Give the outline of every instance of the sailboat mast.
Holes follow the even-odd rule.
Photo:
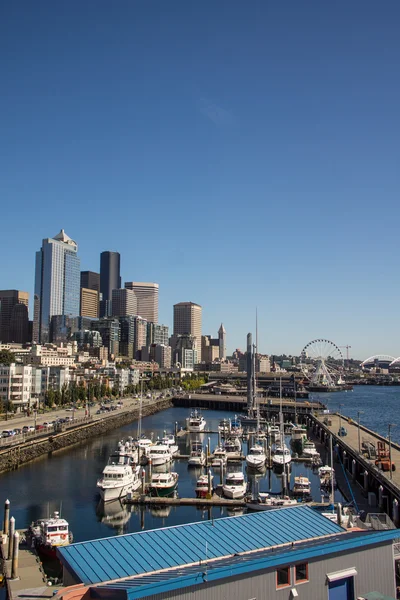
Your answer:
[[[333,437],[331,432],[330,437],[330,465],[332,470],[331,471],[331,486],[330,501],[333,507],[334,504],[334,477],[333,456]]]

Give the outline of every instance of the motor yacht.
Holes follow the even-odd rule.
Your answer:
[[[213,454],[211,461],[211,466],[215,468],[222,467],[220,466],[225,467],[227,463],[227,455],[226,451],[224,447],[216,447]]]
[[[308,497],[311,495],[311,485],[310,480],[306,477],[302,476],[294,477],[293,496]]]
[[[266,461],[266,455],[263,446],[259,444],[255,444],[255,445],[251,447],[247,456],[246,457],[246,463],[249,468],[256,470],[261,470],[264,468]]]
[[[223,494],[226,498],[235,499],[240,499],[244,498],[247,489],[247,485],[244,479],[244,476],[242,472],[231,472],[226,475],[225,481],[222,487]]]
[[[317,450],[315,445],[313,441],[307,440],[304,445],[302,453],[302,456],[306,458],[312,458],[312,459],[321,457]]]
[[[188,466],[192,466],[199,467],[204,466],[206,462],[206,456],[203,449],[202,443],[198,441],[194,441],[191,446],[191,450],[190,455],[188,461]]]
[[[291,461],[291,455],[289,450],[285,444],[275,447],[275,452],[272,459],[273,467],[277,469],[283,469],[284,466],[288,465]]]
[[[192,432],[201,432],[205,430],[206,425],[206,421],[202,415],[199,411],[195,409],[191,412],[190,416],[187,420],[187,431]]]
[[[162,465],[168,463],[172,460],[172,456],[170,446],[166,445],[159,443],[161,444],[156,444],[149,447],[147,456],[149,461],[151,460],[152,465],[157,466]]]
[[[110,464],[104,468],[101,478],[97,482],[101,498],[106,502],[118,499],[125,497],[129,493],[139,488],[141,484],[139,473],[139,467],[133,467],[128,465]]]
[[[150,495],[160,497],[167,497],[173,495],[177,487],[179,475],[174,472],[169,473],[153,473],[150,481],[149,488]]]

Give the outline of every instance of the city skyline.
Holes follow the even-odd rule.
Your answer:
[[[0,190],[8,215],[0,224],[3,248],[9,250],[2,264],[1,288],[26,290],[33,300],[33,256],[39,241],[62,227],[78,241],[82,270],[98,270],[99,253],[110,248],[121,253],[121,281],[156,281],[160,287],[159,321],[172,327],[172,305],[189,299],[203,306],[203,332],[216,332],[222,320],[228,332],[228,354],[237,347],[244,349],[247,331],[255,331],[255,311],[258,306],[260,351],[298,355],[309,341],[323,336],[340,346],[351,345],[351,356],[362,358],[375,353],[400,354],[396,300],[400,291],[397,275],[399,195],[399,80],[395,77],[400,49],[400,4],[389,0],[383,9],[370,0],[361,3],[254,3],[251,8],[235,0],[228,4],[206,2],[193,6],[177,0],[173,7],[158,2],[156,12],[148,3],[96,4],[95,14],[83,3],[68,3],[61,8],[46,0],[39,12],[31,2],[7,3],[0,24],[4,56],[2,108],[2,174]],[[188,242],[202,240],[201,251],[194,252]]]

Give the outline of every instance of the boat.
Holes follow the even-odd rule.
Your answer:
[[[69,524],[65,519],[61,518],[59,512],[55,511],[52,518],[40,519],[32,523],[29,530],[34,545],[38,553],[54,558],[56,558],[56,552],[57,548],[69,545],[73,540],[73,536],[69,529]]]
[[[294,478],[294,484],[292,492],[294,496],[307,497],[311,497],[311,484],[309,478],[303,476],[299,476]]]
[[[302,453],[302,456],[306,458],[311,458],[313,459],[318,457],[319,459],[320,455],[319,452],[318,452],[314,443],[313,441],[307,440],[304,445]]]
[[[161,443],[157,443],[149,448],[147,457],[149,462],[151,460],[153,466],[163,465],[170,462],[172,460],[172,456],[170,446]]]
[[[307,439],[307,430],[305,427],[297,426],[293,426],[291,430],[291,439],[294,443],[298,441],[303,443],[304,444]]]
[[[215,468],[217,467],[221,467],[221,466],[225,467],[227,463],[227,454],[225,448],[218,445],[215,449],[211,459],[211,466]]]
[[[243,434],[243,429],[240,421],[235,416],[235,420],[233,420],[230,424],[230,436],[233,437],[241,437]]]
[[[153,473],[151,479],[149,486],[149,492],[151,496],[158,497],[168,497],[174,494],[178,484],[178,473],[172,472],[165,473]]]
[[[206,457],[203,448],[202,442],[198,441],[193,441],[191,446],[191,450],[190,455],[188,461],[188,466],[196,466],[194,467],[204,466],[206,461]]]
[[[233,458],[237,457],[241,454],[242,446],[240,441],[239,438],[229,438],[225,441],[224,445],[224,449],[226,453],[227,458]]]
[[[210,473],[210,475],[201,475],[198,479],[196,485],[195,491],[197,499],[198,498],[207,498],[209,495],[209,478],[210,476],[211,495],[212,493],[212,483],[213,477]]]
[[[206,425],[206,421],[200,412],[196,409],[191,412],[190,416],[187,420],[187,431],[192,432],[201,432],[205,430]]]
[[[139,467],[133,467],[129,465],[122,465],[113,463],[106,466],[103,471],[102,476],[97,482],[101,498],[106,502],[123,498],[129,493],[139,488],[141,484],[139,473]]]
[[[266,461],[266,455],[263,446],[259,444],[255,444],[255,445],[251,447],[247,456],[246,457],[246,463],[249,468],[256,470],[261,470],[264,468]]]
[[[229,433],[229,421],[228,419],[224,419],[219,423],[218,427],[218,431],[222,434],[224,435]]]
[[[281,433],[280,431],[280,427],[276,425],[271,425],[269,428],[269,434],[271,438],[271,440],[275,440],[280,437]]]
[[[249,501],[245,506],[250,510],[255,511],[259,511],[268,510],[285,507],[298,506],[299,502],[297,500],[286,495],[283,496],[260,492],[256,500]]]
[[[222,489],[223,494],[226,498],[235,499],[241,499],[245,496],[247,489],[247,485],[244,479],[244,476],[242,472],[233,472],[227,474]]]
[[[288,465],[291,461],[291,455],[289,450],[285,443],[284,444],[276,447],[275,452],[272,459],[273,467],[277,469],[283,469],[284,466]]]
[[[164,435],[162,439],[161,438],[161,443],[166,445],[169,446],[171,454],[173,456],[179,453],[179,448],[177,444],[176,445],[176,440],[174,434],[168,434],[164,431]]]

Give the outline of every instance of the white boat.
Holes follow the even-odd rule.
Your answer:
[[[294,477],[293,495],[297,496],[306,497],[311,496],[311,485],[310,480],[306,477],[302,476]]]
[[[101,498],[106,502],[118,499],[125,497],[128,493],[140,488],[141,482],[139,475],[139,467],[132,467],[128,465],[110,464],[104,468],[102,476],[97,482]]]
[[[272,440],[276,441],[275,440],[280,437],[280,427],[276,425],[272,425],[269,429],[269,434]]]
[[[162,439],[161,438],[161,442],[169,447],[172,455],[174,456],[174,455],[179,453],[179,448],[177,444],[176,443],[175,436],[172,434],[168,434],[164,433],[164,435]]]
[[[285,444],[281,446],[276,447],[275,452],[272,459],[273,467],[283,469],[283,467],[291,462],[291,455],[289,450]]]
[[[273,509],[285,507],[298,506],[297,500],[285,495],[286,496],[273,495],[268,493],[264,493],[260,492],[258,495],[257,500],[249,501],[246,505],[249,510],[258,511],[268,510]]]
[[[228,419],[224,419],[219,423],[218,427],[218,431],[222,434],[228,434],[229,432],[229,421]]]
[[[209,476],[207,475],[201,475],[198,479],[196,485],[195,491],[197,499],[198,498],[205,498],[208,496],[209,486]],[[211,495],[212,493],[212,483],[213,477],[214,476],[210,475],[211,491]]]
[[[233,472],[226,475],[225,481],[222,487],[223,494],[226,498],[235,499],[240,499],[244,498],[247,489],[247,485],[244,479],[244,476],[242,472]]]
[[[249,468],[256,470],[261,470],[264,468],[266,461],[266,455],[264,449],[259,443],[250,448],[248,455],[246,457],[246,463]]]
[[[174,472],[169,473],[153,473],[151,479],[149,486],[149,491],[152,496],[161,497],[166,497],[171,496],[175,492],[178,482],[179,474]]]
[[[42,519],[32,523],[29,529],[36,549],[39,552],[52,557],[56,557],[56,548],[68,545],[72,542],[72,534],[69,530],[69,525],[67,521],[59,516],[59,512],[54,512],[53,517]]]
[[[336,484],[335,477],[335,473],[333,468],[327,465],[324,466],[321,466],[318,470],[318,475],[320,479],[320,486],[323,488],[331,488],[333,482],[334,489]]]
[[[307,429],[299,426],[293,426],[292,430],[291,431],[291,438],[292,442],[299,442],[303,445],[307,439]]]
[[[320,455],[317,450],[315,445],[313,441],[307,440],[304,445],[302,453],[302,456],[308,458],[318,458],[321,456]]]
[[[227,463],[227,454],[224,448],[222,447],[216,447],[212,456],[211,461],[211,466],[215,468],[217,467],[221,467],[221,466],[225,467]]]
[[[187,431],[192,432],[201,432],[205,430],[206,425],[206,421],[202,415],[198,410],[193,410],[190,415],[190,416],[187,420]]]
[[[227,458],[237,457],[241,454],[242,446],[240,441],[237,437],[235,438],[230,438],[225,441],[224,446],[225,451],[227,456]]]
[[[188,466],[194,466],[198,467],[200,466],[204,466],[206,462],[206,457],[203,449],[202,442],[194,441],[191,446],[191,450],[190,455],[188,461]]]
[[[168,463],[172,460],[172,456],[171,451],[169,445],[160,444],[156,444],[152,446],[148,449],[148,460],[152,462],[152,465],[156,466],[161,465]]]

